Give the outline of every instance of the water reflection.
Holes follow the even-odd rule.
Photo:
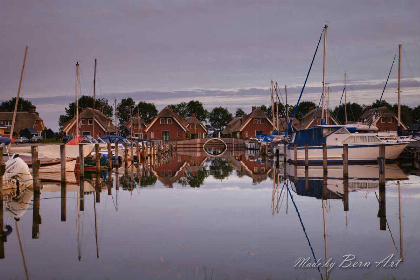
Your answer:
[[[7,272],[6,278],[16,278],[23,273],[32,273],[31,265],[47,266],[46,260],[32,258],[27,267],[25,253],[35,249],[45,252],[55,248],[47,246],[47,242],[63,242],[62,236],[65,231],[73,242],[62,243],[63,255],[56,258],[70,262],[64,255],[69,254],[74,260],[104,268],[106,272],[101,273],[100,269],[85,273],[93,278],[118,277],[107,270],[108,260],[132,263],[133,256],[141,258],[142,273],[131,267],[126,269],[122,278],[130,278],[137,273],[147,278],[173,278],[188,269],[191,277],[191,266],[197,260],[214,269],[218,279],[230,275],[240,278],[251,275],[250,279],[262,279],[261,270],[269,270],[271,275],[283,275],[287,278],[302,278],[304,274],[311,278],[320,278],[318,271],[291,269],[297,256],[309,256],[326,259],[348,253],[338,244],[348,244],[368,256],[385,253],[375,242],[365,243],[346,241],[347,235],[370,240],[377,238],[388,251],[390,240],[403,260],[410,261],[403,252],[403,232],[401,192],[406,191],[396,182],[414,182],[396,165],[387,165],[385,171],[386,187],[379,182],[379,169],[376,165],[349,166],[349,177],[344,179],[342,166],[329,166],[326,173],[320,165],[309,167],[279,164],[278,170],[269,159],[238,151],[225,151],[223,155],[211,156],[204,152],[190,152],[169,154],[162,158],[146,159],[137,164],[121,168],[116,172],[86,173],[84,178],[76,183],[43,184],[41,193],[34,193],[32,189],[14,190],[3,194],[3,205],[0,209],[0,258],[16,258],[15,248],[19,248],[24,270],[20,273],[17,265]],[[24,233],[17,237],[20,223],[24,225],[32,222],[32,239],[39,239],[40,243],[30,243]],[[231,258],[235,264],[227,267],[218,265],[219,257],[225,265]],[[407,240],[419,233],[413,225]],[[245,247],[247,259],[242,259],[237,253]],[[324,279],[329,277],[330,271],[319,271]],[[37,277],[41,279],[52,274],[38,272]],[[32,220],[24,218],[24,213],[32,211]],[[65,270],[68,276],[80,275],[73,271]],[[348,272],[333,271],[341,278]],[[350,220],[352,211],[359,214],[356,219]],[[419,254],[412,251],[410,257],[415,260]],[[153,270],[150,274],[144,273],[151,265]],[[283,261],[278,270],[278,257]],[[52,219],[55,211],[58,224]],[[106,242],[101,242],[103,235],[108,238]],[[408,219],[415,220],[407,211]],[[21,246],[8,243],[17,241]],[[92,258],[99,259],[97,263],[92,262]],[[78,267],[73,262],[69,268]],[[391,214],[398,210],[398,217]],[[416,267],[413,260],[409,267]],[[177,189],[189,190],[180,193]],[[376,220],[375,227],[369,225]],[[419,203],[414,195],[413,202]],[[53,234],[56,227],[61,229]],[[126,241],[121,243],[121,235]],[[181,248],[179,252],[172,247]],[[387,235],[380,235],[383,230]],[[5,219],[6,214],[11,220]]]

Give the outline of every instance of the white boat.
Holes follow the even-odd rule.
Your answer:
[[[287,151],[287,156],[290,161],[305,162],[305,144],[308,144],[308,157],[309,163],[319,163],[323,161],[323,145],[325,142],[327,149],[327,161],[339,163],[343,162],[343,144],[348,144],[348,154],[349,162],[357,163],[370,162],[376,162],[379,155],[379,147],[385,144],[385,159],[395,161],[408,144],[407,142],[385,142],[379,139],[376,134],[370,133],[350,133],[345,126],[335,125],[321,125],[296,132],[293,136],[292,141],[288,146]],[[294,144],[297,146],[297,156],[295,159]]]

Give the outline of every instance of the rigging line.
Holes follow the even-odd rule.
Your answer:
[[[399,251],[396,244],[394,239],[390,228],[388,223],[388,219],[386,219],[386,223],[392,239],[394,245],[397,251],[398,253]],[[379,203],[380,203],[379,199],[375,190],[374,194],[375,192],[375,196],[378,202]]]
[[[389,73],[384,86],[379,102],[379,104],[381,103],[385,90],[391,74],[393,67],[394,64],[396,59],[397,53],[394,56],[394,57]]]
[[[298,216],[303,230],[305,234],[306,238],[308,242],[315,262],[317,260],[312,246],[308,236],[304,225],[299,211],[297,206],[295,202],[292,194],[287,183],[286,182],[283,184],[286,184],[287,190],[291,198],[291,200],[293,204]],[[317,268],[320,274],[322,280],[323,280],[323,277],[319,267],[318,265]]]
[[[101,244],[102,237],[103,231],[104,222],[105,218],[106,208],[107,202],[109,198],[109,196],[107,196],[105,203],[104,212],[102,218],[102,222],[100,235],[99,240],[99,244]]]
[[[285,136],[287,136],[290,128],[292,124],[293,120],[295,116],[302,96],[310,73],[320,44],[322,37],[323,33],[324,35],[324,27],[319,38],[319,40],[313,57],[307,74],[305,80],[304,84],[301,90],[300,97],[299,95],[298,101],[293,111],[293,113],[288,125],[287,130],[286,128]]]
[[[314,115],[314,118],[311,124],[311,126],[313,122],[314,123],[316,119],[320,106],[322,99],[322,93],[318,104],[317,109]]]
[[[338,119],[338,111],[339,113],[338,107],[341,105],[342,101],[344,95],[345,87],[343,87],[342,95],[341,96],[339,105],[337,107],[337,112],[335,118],[336,119]]]

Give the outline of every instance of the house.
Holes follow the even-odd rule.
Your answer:
[[[0,125],[0,136],[6,133],[5,132],[5,131],[7,127],[5,125],[1,124]]]
[[[34,107],[27,112],[17,112],[16,115],[14,130],[14,137],[20,136],[20,131],[21,131],[27,128],[31,128],[36,130],[38,135],[40,136],[42,131],[45,129],[44,123],[42,118],[36,113]],[[13,118],[13,112],[0,112],[0,126],[4,126],[4,134],[9,135],[11,129]]]
[[[195,113],[193,113],[191,117],[186,117],[185,119],[186,127],[188,131],[187,139],[188,138],[192,139],[201,138],[205,138],[205,137],[208,132],[207,128],[197,119]]]
[[[251,160],[250,158],[243,154],[244,155],[240,155],[237,159],[239,163],[239,168],[237,169],[241,174],[246,175],[252,178],[252,180],[253,184],[257,184],[260,183],[268,178],[272,170],[272,166],[267,162],[265,163],[261,163],[256,160]]]
[[[247,139],[255,137],[259,134],[269,134],[273,131],[273,126],[272,122],[262,109],[256,107],[252,107],[252,112],[248,115],[246,114],[241,117],[235,117],[225,128],[222,133],[231,137],[238,138]]]
[[[398,118],[395,113],[391,111],[391,110],[384,106],[385,107],[373,108],[369,109],[363,113],[363,114],[359,119],[359,121],[365,124],[375,126],[379,129],[379,132],[385,132],[398,131]],[[402,129],[407,131],[407,127],[401,122]]]
[[[90,135],[96,137],[100,137],[106,135],[114,135],[117,130],[111,119],[99,110],[94,109],[90,108],[87,108],[80,113],[79,114],[79,135]],[[62,131],[67,135],[76,135],[76,116],[74,118],[66,122],[63,127]],[[95,131],[95,136],[93,134]]]
[[[321,108],[314,108],[309,112],[302,118],[299,120],[299,124],[295,126],[296,130],[300,130],[307,129],[314,126],[321,125],[321,118],[322,112]],[[333,118],[333,114],[331,111],[327,111],[327,116],[326,120],[323,120],[325,124],[332,125],[338,125],[340,124],[337,119]]]
[[[33,128],[26,128],[22,130],[21,130],[19,134],[21,137],[25,137],[29,139],[30,139],[34,136],[38,136],[39,134],[37,130]]]
[[[146,137],[151,140],[180,140],[190,138],[190,137],[203,138],[207,132],[206,128],[194,115],[186,119],[185,119],[174,112],[170,106],[167,106],[159,112],[159,113],[145,129]]]
[[[412,124],[408,126],[407,130],[408,134],[413,135],[420,135],[420,124]]]
[[[127,122],[124,126],[124,132],[127,136],[132,134],[134,138],[140,139],[144,139],[146,135],[145,130],[147,126],[146,125],[145,121],[137,114],[133,119],[132,121]]]
[[[181,178],[185,176],[185,168],[187,164],[188,156],[178,154],[172,157],[167,161],[159,165],[152,169],[152,173],[165,187],[169,188],[173,188],[173,184]]]

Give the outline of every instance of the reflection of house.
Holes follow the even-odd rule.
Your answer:
[[[185,119],[174,112],[169,105],[162,110],[158,114],[147,127],[145,130],[148,139],[171,140],[180,140],[188,138],[204,138],[205,134],[207,133],[207,129],[205,127],[194,115]]]
[[[322,112],[321,108],[317,109],[316,107],[315,109],[313,109],[309,112],[301,119],[299,120],[299,124],[295,126],[297,130],[301,130],[305,129],[319,125],[321,125],[321,118]],[[332,112],[328,110],[327,115],[327,120],[323,120],[326,124],[333,125],[339,125],[339,122],[332,116]]]
[[[254,137],[259,134],[270,134],[272,130],[273,126],[272,122],[264,112],[260,108],[252,107],[252,112],[248,115],[246,114],[241,117],[237,117],[230,121],[222,133],[229,136],[237,138],[248,139]]]
[[[146,125],[143,119],[137,114],[133,119],[131,123],[131,121],[127,122],[124,126],[124,131],[126,135],[131,135],[131,133],[133,133],[133,137],[140,139],[141,139],[145,138],[145,134],[144,130],[146,129]]]
[[[194,112],[191,117],[187,117],[185,118],[186,126],[188,130],[189,136],[189,138],[193,139],[200,138],[205,138],[205,136],[207,133],[207,129],[196,117]]]
[[[176,155],[169,159],[169,162],[161,164],[153,169],[152,172],[153,174],[165,187],[172,188],[174,183],[182,177],[184,176],[185,172],[185,167],[187,163],[187,156],[181,155]]]
[[[27,112],[17,112],[16,117],[14,129],[14,136],[20,136],[21,131],[27,128],[34,129],[37,131],[37,135],[41,135],[41,133],[45,128],[43,121],[38,115],[35,111],[35,109],[31,109]],[[13,112],[0,112],[0,126],[2,125],[5,127],[4,134],[10,134],[12,124],[13,116]]]
[[[366,124],[375,126],[381,131],[389,132],[390,131],[398,131],[398,119],[395,113],[386,107],[381,107],[379,108],[373,108],[366,111],[362,115],[359,120],[360,121]],[[404,130],[408,129],[401,121],[402,129]]]
[[[91,135],[95,137],[107,135],[111,135],[116,133],[116,128],[111,119],[104,114],[99,110],[95,110],[91,108],[87,108],[79,114],[79,135]],[[76,120],[76,116],[74,118],[66,122],[63,126],[63,132],[67,135],[76,135],[76,125],[75,127]],[[95,135],[93,135],[93,128],[95,132]]]
[[[269,174],[271,171],[271,167],[269,163],[261,163],[255,160],[252,160],[244,155],[240,155],[238,159],[237,159],[239,164],[234,164],[233,166],[240,172],[252,178],[254,184],[260,183],[268,178]]]

